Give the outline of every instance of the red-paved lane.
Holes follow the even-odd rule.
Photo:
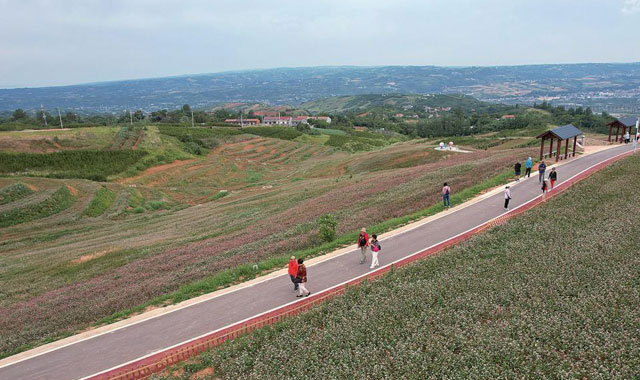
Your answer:
[[[53,380],[76,379],[92,375],[194,338],[283,305],[297,301],[288,276],[280,276],[249,287],[124,328],[58,349],[48,353],[0,368],[0,379],[32,379]],[[384,249],[380,257],[381,264],[401,259],[477,226],[504,213],[502,194],[496,194],[424,225],[380,241]],[[359,265],[359,252],[354,251],[308,267],[309,279],[308,287],[313,293],[334,286],[369,272],[368,265]],[[631,146],[620,146],[570,161],[558,168],[559,183],[603,161],[632,149]],[[513,186],[512,208],[531,200],[541,193],[536,175]]]

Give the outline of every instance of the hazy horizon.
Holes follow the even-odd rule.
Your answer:
[[[407,66],[476,67],[552,64],[640,62],[640,40],[634,32],[640,19],[640,0],[485,0],[481,2],[466,0],[399,0],[391,3],[362,0],[320,0],[312,2],[280,0],[267,3],[247,0],[209,2],[204,0],[182,1],[170,0],[104,1],[0,0],[3,11],[0,15],[0,30],[5,37],[0,42],[0,88],[45,87],[151,78],[284,68],[340,66]]]

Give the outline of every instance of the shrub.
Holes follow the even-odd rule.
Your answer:
[[[327,214],[322,216],[318,219],[319,235],[324,242],[330,242],[334,240],[336,236],[337,219],[331,214]]]
[[[141,206],[137,206],[139,207],[136,207],[131,211],[136,214],[143,213],[147,210],[143,207]]]
[[[157,210],[161,209],[165,207],[165,202],[158,200],[151,200],[145,203],[145,207],[149,210]]]

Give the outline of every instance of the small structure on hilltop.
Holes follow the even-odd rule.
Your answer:
[[[615,142],[618,142],[618,137],[620,134],[620,142],[623,142],[623,137],[627,131],[631,134],[632,128],[637,126],[638,118],[634,117],[626,117],[617,119],[612,122],[607,124],[609,127],[609,132],[608,141],[611,142],[612,132],[613,128],[616,128]],[[622,128],[622,133],[620,133],[620,128]]]
[[[544,153],[545,140],[550,139],[550,144],[548,156],[552,158],[554,154],[553,147],[554,139],[557,139],[557,147],[555,152],[556,162],[561,158],[561,146],[563,139],[565,142],[565,159],[569,157],[568,148],[569,140],[573,137],[573,144],[572,157],[575,157],[576,149],[577,137],[583,135],[583,132],[571,124],[567,125],[552,129],[537,136],[537,138],[541,139],[540,156],[541,161],[547,154]]]

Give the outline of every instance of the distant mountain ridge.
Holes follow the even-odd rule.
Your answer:
[[[41,104],[50,109],[58,107],[83,112],[118,112],[128,108],[148,111],[166,108],[171,109],[188,103],[196,108],[204,108],[226,102],[261,102],[275,104],[298,104],[326,97],[365,94],[402,94],[459,93],[473,96],[481,100],[511,103],[530,103],[542,97],[568,100],[602,97],[633,99],[640,97],[640,63],[565,64],[481,67],[395,66],[369,67],[345,66],[270,69],[108,82],[56,87],[0,89],[0,110],[37,109]]]

